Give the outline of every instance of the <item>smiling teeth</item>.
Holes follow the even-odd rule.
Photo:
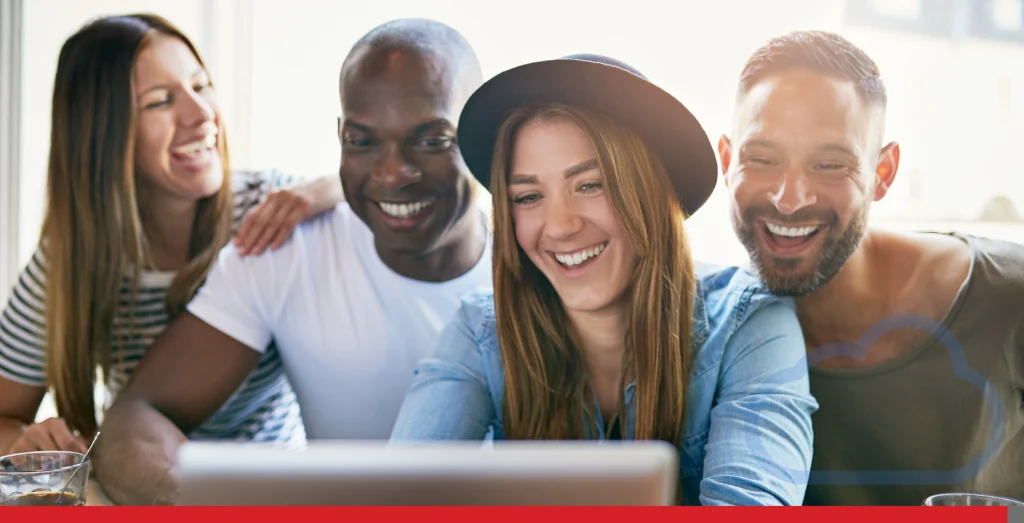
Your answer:
[[[567,266],[572,267],[597,256],[604,250],[607,244],[603,244],[596,247],[570,254],[555,254],[555,258],[560,263]]]
[[[398,218],[406,218],[417,214],[432,205],[433,200],[425,200],[423,201],[408,203],[399,203],[379,202],[379,206],[387,215]]]
[[[770,223],[764,222],[768,230],[774,235],[790,237],[802,237],[810,235],[817,231],[821,227],[819,226],[802,227],[798,228],[777,226]]]
[[[174,150],[175,153],[185,155],[193,154],[204,150],[213,148],[216,144],[216,134],[209,134],[204,138],[180,147]]]

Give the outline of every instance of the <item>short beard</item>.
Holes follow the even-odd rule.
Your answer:
[[[833,278],[857,249],[866,232],[869,204],[865,204],[857,213],[843,231],[837,233],[838,217],[833,211],[817,211],[809,209],[790,216],[781,215],[771,206],[751,207],[744,212],[741,219],[733,212],[733,226],[738,238],[748,252],[752,268],[759,276],[763,285],[772,293],[779,296],[800,297],[816,292]],[[795,223],[820,220],[824,230],[817,234],[825,234],[819,256],[812,269],[802,274],[791,272],[802,262],[803,258],[779,258],[761,250],[757,240],[758,218],[767,218],[780,223]]]

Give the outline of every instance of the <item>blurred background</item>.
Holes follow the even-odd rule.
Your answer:
[[[398,17],[430,17],[460,30],[477,50],[486,77],[523,62],[581,52],[606,53],[632,64],[684,102],[704,125],[713,143],[729,126],[736,79],[747,56],[767,39],[798,28],[838,31],[866,50],[878,62],[890,92],[887,138],[902,143],[901,169],[889,195],[873,209],[873,224],[900,229],[960,230],[1024,243],[1024,164],[1015,151],[1024,147],[1024,0],[732,0],[696,1],[630,0],[626,2],[547,0],[519,0],[499,3],[463,0],[353,2],[327,0],[0,0],[0,299],[5,300],[16,275],[36,246],[43,212],[52,87],[58,53],[64,39],[84,23],[99,15],[147,11],[168,17],[194,39],[212,71],[229,133],[233,168],[277,168],[303,177],[337,171],[340,151],[336,135],[338,69],[352,43],[375,25]],[[743,264],[747,256],[731,231],[724,188],[720,183],[709,204],[689,222],[695,257],[714,263]]]

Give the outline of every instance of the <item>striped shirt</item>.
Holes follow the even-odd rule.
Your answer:
[[[295,395],[287,379],[276,347],[271,343],[246,381],[216,413],[188,436],[192,439],[224,439],[248,441],[300,443],[306,439]],[[42,251],[37,250],[21,274],[0,319],[0,377],[32,387],[47,388],[45,368],[45,322],[46,262]],[[145,271],[140,276],[133,316],[129,305],[131,298],[131,277],[126,275],[120,291],[120,304],[114,319],[113,339],[126,340],[122,348],[113,349],[111,369],[104,409],[108,407],[116,395],[126,383],[151,344],[167,327],[169,320],[164,301],[167,290],[175,276],[174,272]],[[233,232],[237,230],[246,214],[265,199],[272,190],[289,182],[288,178],[276,171],[236,172],[231,175],[234,196]]]

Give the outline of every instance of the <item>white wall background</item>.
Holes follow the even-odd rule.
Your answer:
[[[609,53],[634,65],[688,105],[714,141],[728,126],[736,77],[749,53],[768,38],[796,29],[840,30],[866,49],[879,63],[890,89],[889,135],[903,144],[902,170],[888,198],[874,209],[874,222],[901,228],[954,227],[1024,240],[1017,226],[942,223],[977,216],[985,201],[998,191],[1024,200],[1024,176],[1011,157],[1024,135],[1024,46],[971,42],[954,43],[920,36],[843,27],[844,0],[752,0],[682,1],[634,0],[627,2],[567,0],[520,0],[512,4],[453,0],[358,3],[324,0],[29,0],[25,2],[21,174],[20,257],[26,260],[36,244],[43,206],[51,89],[58,52],[63,40],[89,18],[104,14],[150,11],[169,17],[196,41],[213,69],[229,130],[235,167],[276,167],[302,176],[336,172],[340,152],[336,136],[338,68],[351,45],[371,27],[395,17],[430,17],[457,27],[477,49],[486,77],[523,62],[579,52]],[[707,206],[691,220],[690,229],[696,256],[713,261],[742,264],[744,253],[730,233],[724,188],[720,185]],[[913,13],[920,0],[881,1],[888,11]]]

